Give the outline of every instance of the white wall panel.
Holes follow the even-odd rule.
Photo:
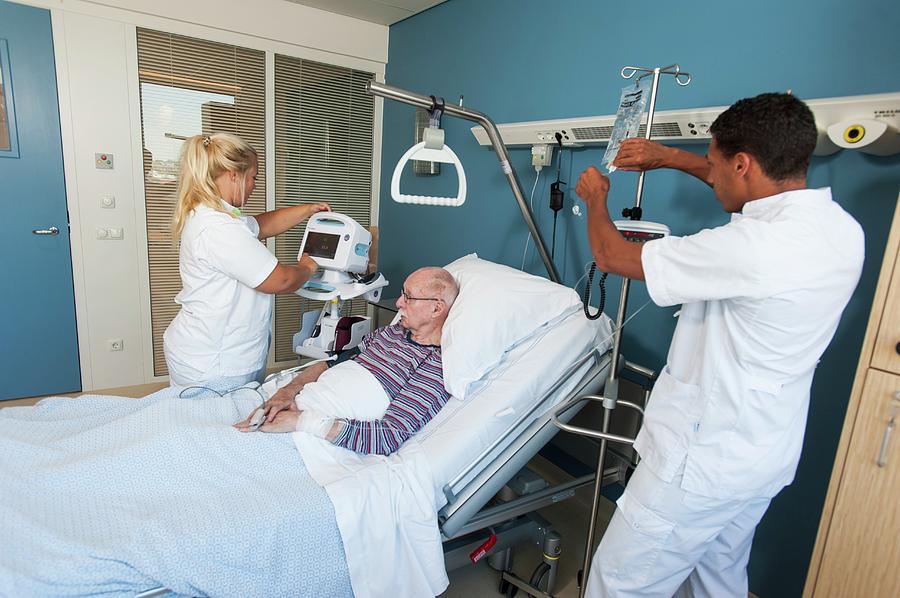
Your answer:
[[[132,128],[126,62],[126,26],[122,23],[71,13],[55,20],[56,25],[62,24],[66,71],[68,95],[66,112],[71,116],[71,156],[74,160],[75,197],[69,197],[70,213],[77,210],[78,237],[73,236],[73,244],[79,243],[83,294],[78,300],[88,312],[82,320],[78,335],[87,335],[87,342],[80,345],[92,364],[91,380],[85,381],[90,388],[106,388],[143,382],[143,348],[140,288],[137,263],[141,223],[135,217],[135,195],[133,181]],[[98,240],[96,232],[98,228],[122,228],[123,240]],[[95,153],[104,152],[112,155],[114,168],[110,170],[96,168]],[[123,339],[124,351],[110,351],[108,342],[113,339]],[[115,209],[101,208],[102,196],[115,197]]]

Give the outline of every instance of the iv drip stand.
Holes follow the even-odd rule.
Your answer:
[[[622,330],[624,325],[630,284],[630,279],[623,277],[617,314],[613,345],[613,351],[609,378],[604,391],[604,406],[608,411],[614,408],[617,400],[618,392],[617,374]],[[692,81],[689,73],[681,72],[679,65],[675,64],[665,67],[650,69],[626,66],[621,69],[621,76],[626,79],[631,79],[638,72],[644,73],[635,80],[636,86],[643,77],[653,75],[645,132],[645,139],[649,140],[651,137],[659,79],[662,74],[673,74],[676,83],[681,86],[686,86]],[[640,220],[641,214],[641,204],[645,175],[645,171],[640,171],[636,191],[634,207],[627,212],[628,216],[633,220]],[[604,432],[608,431],[604,423]],[[685,77],[684,82],[678,77]],[[608,419],[605,414],[604,420]]]
[[[638,411],[643,415],[643,409],[635,403],[618,400],[618,376],[622,330],[624,326],[630,283],[630,279],[623,278],[614,333],[609,377],[605,385],[602,397],[591,396],[583,397],[587,400],[598,400],[602,402],[603,416],[601,432],[564,424],[554,417],[554,423],[563,430],[591,437],[600,441],[599,451],[588,535],[585,549],[579,598],[583,598],[587,587],[587,579],[593,556],[597,517],[603,478],[607,445],[609,441],[633,444],[635,439],[618,436],[608,433],[612,410],[619,404]],[[653,75],[645,132],[645,138],[649,140],[651,136],[659,80],[661,75],[673,75],[676,83],[681,86],[687,86],[691,81],[691,75],[681,71],[678,64],[651,69],[628,66],[622,67],[621,76],[626,79],[634,77],[638,72],[643,73],[634,80],[636,85],[642,78]],[[636,192],[634,207],[622,213],[634,220],[639,220],[641,216],[641,204],[645,171],[640,171]]]

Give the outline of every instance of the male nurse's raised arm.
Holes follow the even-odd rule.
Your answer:
[[[662,168],[670,168],[680,170],[694,176],[711,187],[711,182],[709,178],[710,167],[706,157],[672,147],[668,147],[643,138],[633,138],[624,140],[621,144],[613,165],[622,170],[629,171],[644,171]]]

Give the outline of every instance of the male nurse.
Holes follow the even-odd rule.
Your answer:
[[[864,237],[860,225],[832,199],[830,188],[807,189],[806,174],[818,135],[813,116],[804,102],[789,94],[768,93],[736,102],[716,119],[710,129],[712,140],[706,157],[637,139],[623,143],[614,164],[626,171],[666,167],[680,169],[708,183],[731,220],[728,224],[682,237],[672,236],[640,244],[625,241],[611,221],[607,205],[609,180],[592,166],[581,174],[576,190],[588,207],[588,235],[598,269],[645,282],[651,299],[659,306],[682,305],[665,367],[655,385],[635,447],[641,458],[594,557],[587,581],[587,597],[747,597],[748,591],[746,568],[755,529],[773,497],[793,479],[802,448],[811,384],[818,361],[829,343],[860,276],[864,255]]]

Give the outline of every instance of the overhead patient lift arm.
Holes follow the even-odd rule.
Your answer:
[[[460,106],[449,104],[442,104],[444,114],[475,122],[482,126],[487,133],[500,162],[501,168],[505,174],[536,247],[551,280],[557,283],[561,282],[558,272],[551,258],[541,234],[537,228],[533,216],[523,193],[516,174],[510,162],[509,155],[496,126],[490,118],[481,112]],[[373,95],[397,101],[425,109],[433,109],[435,102],[433,98],[374,81],[368,81],[366,90]]]

